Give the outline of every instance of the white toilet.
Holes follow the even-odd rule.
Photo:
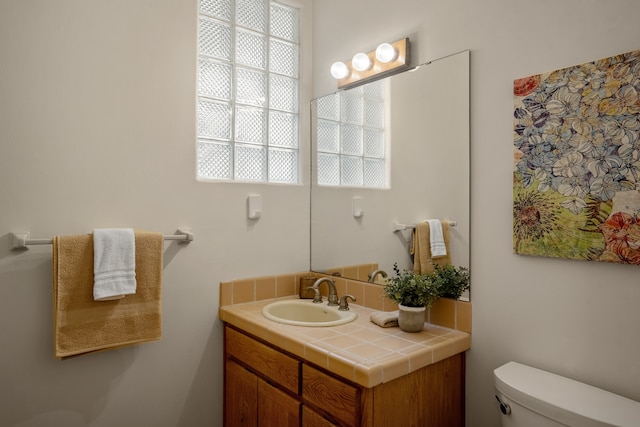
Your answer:
[[[595,387],[544,371],[514,362],[510,362],[494,370],[494,383],[497,391],[496,398],[500,403],[503,427],[555,427],[559,426],[588,427],[619,426],[624,427],[640,427],[640,403]]]

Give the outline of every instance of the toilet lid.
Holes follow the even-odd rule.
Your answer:
[[[640,403],[595,387],[538,369],[514,362],[510,362],[494,370],[494,383],[497,390],[507,398],[531,410],[554,420],[570,426],[591,427],[607,425],[626,427],[635,427],[640,426]]]

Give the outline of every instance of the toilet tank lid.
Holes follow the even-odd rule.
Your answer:
[[[533,411],[570,426],[582,426],[586,427],[607,425],[620,426],[640,426],[640,403],[595,387],[516,362],[510,362],[494,370],[494,383],[497,390],[507,398]]]

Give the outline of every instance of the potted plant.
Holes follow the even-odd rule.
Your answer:
[[[426,307],[430,306],[439,296],[439,284],[432,280],[429,275],[423,275],[413,271],[403,270],[401,273],[396,262],[393,268],[396,277],[388,278],[384,288],[384,292],[387,297],[398,304],[399,310],[398,323],[401,329],[408,332],[418,332],[422,330],[424,326]]]
[[[434,272],[429,274],[431,281],[434,282],[439,290],[439,296],[454,299],[459,299],[462,294],[469,289],[470,283],[469,270],[465,267],[457,267],[451,264],[443,265],[434,264]]]

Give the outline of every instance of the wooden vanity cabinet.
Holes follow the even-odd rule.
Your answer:
[[[267,426],[282,427],[289,426],[322,427],[340,426],[385,427],[398,425],[413,426],[460,427],[464,425],[464,352],[386,383],[370,388],[366,388],[341,378],[227,325],[225,329],[225,349],[224,422],[226,427],[247,426]]]

